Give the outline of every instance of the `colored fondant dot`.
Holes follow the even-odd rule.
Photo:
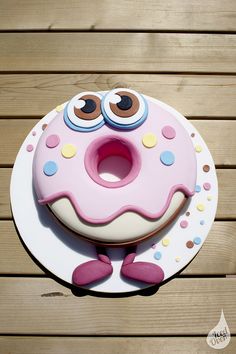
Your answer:
[[[161,252],[157,251],[156,253],[155,251],[154,257],[156,260],[160,260],[162,256]]]
[[[43,171],[45,175],[50,176],[54,175],[57,172],[58,168],[57,164],[53,161],[49,161],[47,162],[46,162],[43,168]]]
[[[194,243],[194,244],[198,245],[201,244],[201,238],[199,237],[195,237],[193,241]]]
[[[28,144],[30,145],[27,145],[26,150],[29,152],[33,151],[34,148],[32,144]]]
[[[44,124],[43,123],[42,128],[43,131],[47,128],[48,124]]]
[[[32,135],[35,136],[36,136],[36,131],[32,131]]]
[[[162,134],[165,138],[169,139],[171,139],[175,138],[176,134],[175,129],[173,127],[169,126],[165,126],[165,128],[164,126],[162,130]]]
[[[203,168],[204,173],[205,172],[209,172],[210,168],[210,166],[208,165],[204,165]]]
[[[161,153],[160,158],[161,162],[165,165],[168,166],[172,165],[175,161],[175,157],[173,153],[170,151],[165,151]]]
[[[75,146],[72,144],[67,144],[63,146],[61,152],[63,157],[67,158],[71,158],[75,156],[76,155],[76,151],[77,151]]]
[[[202,147],[200,145],[196,145],[195,147],[195,151],[199,153],[202,151]]]
[[[50,148],[54,148],[54,147],[58,146],[59,142],[60,144],[60,139],[58,135],[53,134],[53,135],[48,136],[46,140],[46,146]]]
[[[202,204],[198,204],[197,206],[197,210],[202,212],[203,211],[205,210],[205,206]]]
[[[207,196],[207,200],[210,201],[212,200],[212,196],[208,195],[210,196]]]
[[[180,262],[181,259],[178,255],[175,259],[176,262]]]
[[[203,184],[204,189],[207,191],[211,189],[211,184],[206,182],[206,183]]]
[[[195,192],[199,193],[201,190],[201,186],[200,185],[196,185],[195,188]]]
[[[59,105],[56,107],[56,111],[59,112],[63,110],[64,106],[63,105]]]
[[[154,147],[157,143],[157,138],[155,134],[151,133],[148,133],[143,136],[142,142],[145,147],[150,148]]]
[[[192,247],[193,249],[194,244],[190,239],[188,242],[187,240],[186,247],[191,249]]]
[[[170,241],[170,239],[166,237],[166,239],[165,237],[162,241],[162,245],[166,247],[169,245]]]
[[[202,219],[200,222],[201,225],[204,225],[205,223],[204,219],[203,221]]]
[[[186,216],[190,216],[190,212],[186,212]]]
[[[195,133],[192,133],[191,136],[192,138],[195,137]]]
[[[181,228],[187,228],[188,225],[188,221],[186,220],[182,220],[180,223]]]

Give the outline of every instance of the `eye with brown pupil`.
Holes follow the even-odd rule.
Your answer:
[[[91,120],[95,119],[101,115],[101,102],[100,98],[94,95],[85,95],[79,98],[79,100],[81,100],[85,102],[85,104],[83,107],[79,108],[74,107],[74,112],[77,117],[84,120]]]
[[[133,94],[129,92],[125,91],[121,91],[116,93],[116,95],[120,96],[121,100],[117,103],[111,103],[110,101],[110,108],[113,113],[119,117],[124,118],[128,118],[134,115],[138,112],[140,106],[138,98]]]
[[[90,99],[86,99],[85,101],[85,105],[81,108],[82,112],[90,114],[88,113],[90,113],[94,112],[96,109],[96,102],[95,104],[94,100]]]
[[[122,110],[127,110],[131,108],[132,106],[132,101],[130,97],[126,95],[122,95],[121,97],[121,101],[117,103],[118,108]]]

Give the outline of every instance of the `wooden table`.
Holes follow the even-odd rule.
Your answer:
[[[222,308],[232,335],[236,333],[236,155],[236,2],[232,0],[165,0],[73,1],[53,0],[43,1],[21,0],[0,0],[0,7],[0,229],[0,353],[121,353],[206,353],[215,352],[206,343],[206,334],[217,324]],[[130,87],[168,103],[187,116],[203,136],[213,155],[216,164],[219,183],[219,203],[215,223],[201,251],[189,266],[179,275],[152,294],[117,297],[101,297],[79,292],[75,294],[68,288],[58,282],[35,263],[22,245],[14,227],[9,201],[9,181],[16,154],[24,138],[38,120],[57,105],[82,90],[105,90],[120,86]],[[233,336],[225,352],[236,353],[236,340]]]

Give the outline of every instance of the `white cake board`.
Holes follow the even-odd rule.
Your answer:
[[[33,191],[32,180],[32,163],[36,145],[43,131],[42,125],[47,124],[56,116],[57,112],[55,108],[43,118],[30,132],[23,143],[17,155],[12,174],[10,189],[11,205],[14,219],[20,235],[26,246],[36,259],[49,271],[61,279],[70,284],[72,273],[75,267],[82,263],[96,258],[95,247],[64,228],[55,220],[47,207],[39,205]],[[153,98],[145,96],[150,100],[159,104],[173,114],[191,135],[194,132],[195,136],[191,138],[194,146],[199,145],[202,149],[201,153],[196,152],[197,160],[197,185],[201,186],[201,191],[197,193],[189,200],[188,204],[181,212],[174,222],[173,222],[156,236],[144,242],[137,247],[137,254],[136,261],[149,261],[160,265],[164,271],[166,280],[178,272],[188,264],[198,252],[206,239],[215,217],[218,197],[218,189],[216,173],[212,157],[204,141],[193,125],[184,117],[171,107]],[[113,274],[106,280],[96,284],[84,287],[98,292],[117,293],[124,293],[146,288],[151,286],[140,282],[130,281],[120,276],[120,270],[125,252],[124,249],[109,248],[107,251],[113,266]],[[192,241],[196,237],[201,237],[201,243],[191,248],[186,247],[187,241]],[[179,223],[183,220],[188,220],[188,228],[181,228]],[[203,185],[206,181],[212,185],[210,191],[204,190]],[[162,241],[167,236],[170,242],[168,246],[163,246]],[[197,208],[197,204],[204,204],[205,210],[200,212]],[[211,169],[207,173],[203,171],[203,165],[209,165]],[[29,152],[25,148],[30,144],[34,145],[33,151]],[[161,259],[157,260],[154,256],[157,252],[161,252]],[[190,215],[186,216],[187,211]]]

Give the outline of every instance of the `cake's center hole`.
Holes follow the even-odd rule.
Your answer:
[[[110,141],[99,147],[97,151],[97,173],[104,181],[115,182],[123,180],[124,178],[128,176],[132,168],[133,162],[131,153],[128,147],[122,142],[118,140],[113,140],[115,141]]]
[[[127,139],[118,137],[109,135],[111,136],[100,137],[91,142],[86,151],[84,161],[85,169],[92,180],[101,186],[108,188],[120,188],[132,182],[138,175],[141,168],[141,159],[138,149]]]

